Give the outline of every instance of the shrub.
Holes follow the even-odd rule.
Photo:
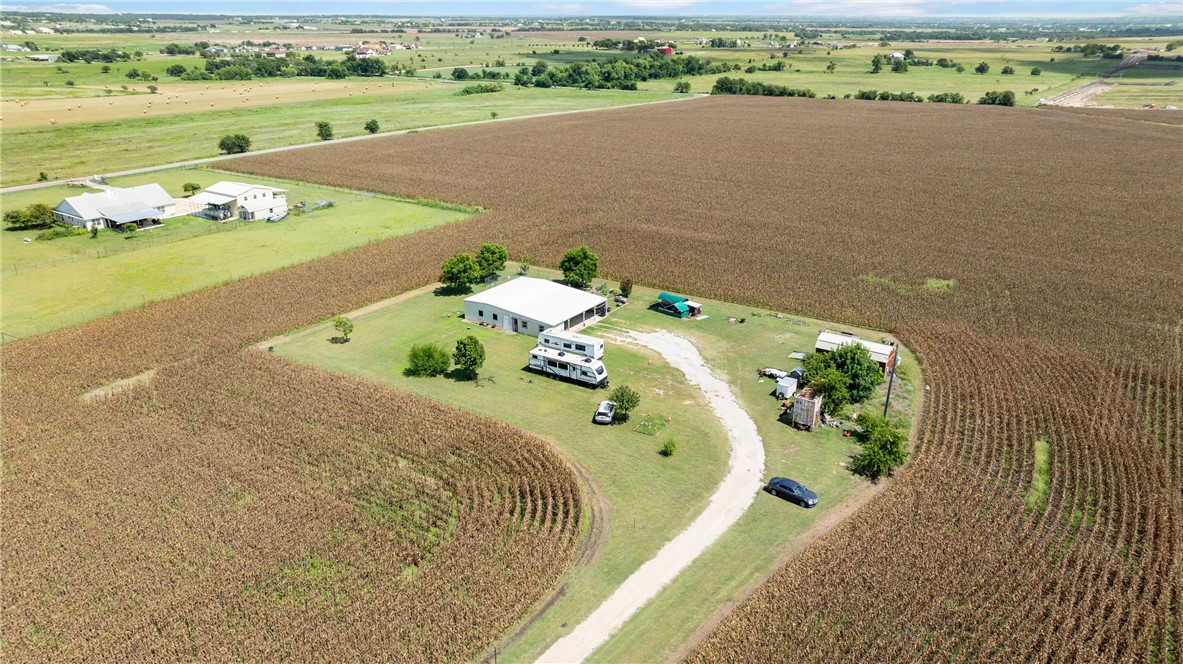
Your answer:
[[[504,90],[504,85],[500,83],[482,83],[464,87],[459,94],[463,95],[467,95],[499,92]]]
[[[633,288],[633,280],[627,277],[620,280],[620,293],[626,298],[630,298]]]
[[[678,93],[689,93],[691,90],[691,84],[687,81],[679,81],[674,84],[673,92]]]
[[[664,457],[672,457],[676,451],[677,445],[674,439],[670,438],[665,440],[659,452],[660,455]]]
[[[317,121],[315,124],[318,138],[323,141],[332,140],[333,136],[333,131],[330,123],[326,121]]]
[[[988,91],[977,103],[981,105],[988,105],[1015,106],[1015,96],[1014,91]]]
[[[183,184],[182,188],[186,195],[192,195],[201,190],[201,186],[197,183],[190,182]]]
[[[452,358],[444,347],[438,344],[428,343],[413,345],[408,354],[409,373],[416,376],[431,377],[441,375],[448,371],[451,366]]]
[[[615,420],[624,422],[628,420],[632,411],[639,405],[640,399],[640,393],[625,384],[614,389],[609,396],[609,400],[616,403]]]
[[[365,122],[364,128],[367,132],[371,134],[375,134],[379,132],[380,128],[378,121],[376,119],[372,119]]]
[[[892,474],[893,469],[903,464],[908,457],[907,438],[903,431],[894,428],[886,418],[865,412],[860,414],[856,420],[860,430],[856,438],[864,449],[852,458],[852,471],[873,480]]]

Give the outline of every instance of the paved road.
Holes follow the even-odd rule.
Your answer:
[[[232,155],[223,155],[109,173],[104,174],[108,177],[116,177],[151,172],[159,170],[205,164],[242,157],[302,149],[336,143],[342,143],[367,140],[416,132],[498,122],[504,122],[570,114],[612,110],[622,108],[685,101],[708,96],[703,94],[696,94],[672,99],[644,102],[599,108],[558,111],[495,119],[438,125],[336,139],[329,141],[320,141],[273,148]],[[60,185],[78,181],[79,177],[11,186],[0,188],[0,194]]]
[[[708,548],[742,516],[755,499],[762,480],[764,461],[764,448],[755,423],[738,402],[729,385],[714,375],[694,345],[688,340],[665,331],[650,333],[629,332],[625,340],[648,347],[660,353],[671,365],[684,373],[690,383],[699,386],[713,411],[724,426],[731,447],[728,472],[702,513],[685,529],[662,547],[654,557],[645,563],[587,618],[570,633],[555,643],[539,658],[539,662],[581,662],[589,656],[642,607]]]

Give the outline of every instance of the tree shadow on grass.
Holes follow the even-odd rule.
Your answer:
[[[455,286],[443,285],[433,290],[433,294],[438,297],[447,296],[454,296],[472,293],[472,289],[471,286]]]
[[[349,343],[350,339],[346,337],[338,336],[333,336],[328,341],[333,344],[342,344]]]

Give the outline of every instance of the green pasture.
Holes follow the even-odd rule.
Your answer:
[[[468,218],[470,213],[415,204],[389,197],[266,178],[250,177],[249,181],[289,189],[288,202],[331,200],[336,206],[300,216],[292,215],[280,222],[214,222],[191,217],[166,219],[163,227],[126,234],[102,229],[94,240],[87,235],[24,243],[24,238],[35,238],[37,231],[0,230],[0,272],[3,276],[0,323],[5,339],[27,336],[90,320],[145,304],[329,255],[369,243]],[[223,179],[243,180],[241,175],[202,169],[179,169],[111,180],[112,185],[125,186],[156,182],[178,197],[185,182],[193,182],[205,187]],[[55,206],[61,198],[85,192],[77,188],[57,187],[4,195],[3,210],[18,208],[38,201]]]
[[[673,93],[521,88],[510,86],[500,93],[461,96],[457,84],[439,83],[416,90],[329,99],[321,101],[125,119],[117,121],[5,130],[0,132],[3,154],[4,185],[33,181],[41,170],[58,179],[144,167],[218,155],[217,140],[229,133],[246,133],[252,140],[252,149],[263,149],[316,141],[315,121],[330,120],[337,138],[363,134],[366,120],[376,119],[384,131],[491,119],[494,112],[503,118],[540,113],[607,107],[673,98]]]
[[[628,384],[642,392],[641,406],[632,423],[603,428],[591,424],[590,418],[605,393],[542,378],[524,371],[526,353],[534,343],[531,338],[494,331],[462,321],[463,296],[426,293],[356,318],[352,340],[342,345],[329,341],[337,333],[324,325],[306,329],[273,350],[281,356],[375,380],[502,420],[550,439],[592,473],[610,506],[605,538],[592,561],[574,561],[561,582],[562,596],[510,643],[500,645],[499,656],[507,661],[533,660],[596,608],[625,578],[696,516],[724,473],[727,443],[702,395],[653,353],[610,341],[605,359],[613,385]],[[623,328],[641,331],[665,329],[692,339],[714,369],[729,380],[763,436],[767,458],[765,477],[780,475],[800,480],[820,494],[821,505],[808,511],[762,493],[740,522],[628,623],[593,658],[599,661],[660,661],[671,655],[718,608],[773,572],[780,552],[813,523],[841,504],[863,482],[843,467],[858,447],[832,427],[813,433],[799,432],[777,420],[781,409],[772,394],[776,383],[756,376],[759,367],[793,368],[788,353],[811,350],[820,328],[845,329],[877,341],[881,335],[869,331],[698,298],[709,318],[683,321],[648,309],[658,291],[637,287],[629,304],[615,308],[606,321],[584,332],[609,338]],[[431,341],[450,347],[460,335],[474,333],[486,343],[488,358],[479,387],[468,381],[403,376],[410,345]],[[917,384],[921,384],[915,358],[905,349],[903,366],[892,395],[891,416],[910,428]],[[652,437],[633,430],[638,423],[667,418],[668,424]],[[678,451],[668,460],[656,454],[663,441],[675,439]],[[885,386],[865,406],[882,410]],[[558,273],[534,267],[531,276],[554,278]]]
[[[814,46],[789,50],[785,71],[732,72],[724,75],[791,87],[813,89],[819,97],[853,95],[861,90],[912,92],[925,96],[945,92],[959,92],[973,103],[990,90],[1013,90],[1021,106],[1035,106],[1040,99],[1084,84],[1117,65],[1119,61],[1084,57],[1079,54],[1051,52],[1049,45],[894,43],[887,47],[863,47],[832,50]],[[887,55],[913,48],[916,57],[935,61],[943,57],[965,66],[965,72],[934,66],[911,66],[905,73],[892,73],[888,67],[878,74],[870,74],[872,58],[877,54]],[[704,49],[687,52],[715,61],[738,64],[743,68],[778,62],[784,50]],[[709,92],[720,75],[688,77],[692,92]],[[640,84],[643,90],[672,90],[673,81],[657,80]],[[974,67],[985,61],[991,70],[983,75],[974,73]],[[1015,74],[1004,76],[1001,72],[1004,66],[1014,67]],[[1031,70],[1037,66],[1041,71],[1040,76],[1031,76]],[[826,72],[830,61],[835,63],[835,72]]]

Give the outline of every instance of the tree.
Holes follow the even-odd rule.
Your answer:
[[[628,420],[632,411],[636,409],[640,402],[640,393],[625,384],[614,389],[609,396],[609,400],[613,401],[616,405],[614,419],[622,422]]]
[[[964,65],[959,64],[955,66],[955,71],[960,74],[960,73],[964,73],[965,69]]]
[[[561,260],[559,266],[563,273],[565,281],[573,285],[582,287],[587,285],[598,276],[598,256],[590,251],[588,247],[586,245],[567,251]]]
[[[409,373],[416,376],[433,377],[447,372],[451,365],[452,359],[444,347],[438,344],[430,343],[413,345],[409,352],[408,359],[409,365]]]
[[[35,203],[22,210],[11,210],[4,214],[4,222],[6,226],[17,228],[45,228],[53,225],[54,219],[52,210],[48,205],[41,203]]]
[[[464,68],[454,68],[451,77],[455,80],[468,80],[470,77],[470,73]]]
[[[364,128],[367,132],[371,134],[375,134],[379,132],[380,128],[378,121],[375,119],[370,119],[365,123]]]
[[[175,77],[179,77],[183,75],[187,70],[186,66],[179,64],[175,64],[168,67],[165,71],[167,75]],[[109,72],[109,67],[107,67],[107,68]]]
[[[1038,67],[1033,67],[1031,70],[1030,75],[1033,76],[1040,76],[1042,72],[1040,68]]]
[[[250,148],[251,142],[250,138],[243,134],[233,134],[222,137],[219,143],[219,149],[228,154],[237,154],[247,152]]]
[[[903,53],[904,58],[909,60],[914,58],[915,54],[913,49],[908,48]]]
[[[850,402],[850,394],[847,386],[849,381],[838,369],[832,366],[828,366],[814,375],[808,384],[818,394],[822,396],[822,412],[830,416],[837,416]]]
[[[446,285],[455,288],[464,288],[481,280],[481,269],[476,260],[470,254],[462,253],[454,255],[443,264],[439,280]]]
[[[147,88],[151,94],[155,94],[158,90],[158,86],[154,85],[148,85]]]
[[[626,277],[621,280],[620,285],[620,293],[626,298],[630,298],[633,288],[633,279]]]
[[[1007,65],[1002,68],[1001,73],[1003,75],[1012,75],[1015,73],[1015,69],[1011,66]]]
[[[863,411],[856,419],[860,429],[857,438],[864,450],[852,458],[852,471],[873,480],[892,474],[893,469],[903,464],[908,456],[906,435],[901,431],[894,428],[886,418]]]
[[[871,73],[879,73],[882,71],[884,62],[884,56],[877,54],[872,58],[872,66]]]
[[[24,216],[22,212],[16,209],[7,211],[3,215],[3,222],[6,227],[13,228],[24,228]]]
[[[978,64],[975,68],[975,72],[978,74],[985,74],[989,72],[990,68],[989,64],[983,61]]]
[[[978,100],[978,104],[985,105],[1015,106],[1015,95],[1013,91],[990,91]]]
[[[111,69],[112,68],[108,65],[103,65],[100,70],[102,74],[103,73],[106,74],[106,73],[110,73]]]
[[[333,132],[331,124],[326,121],[317,121],[315,124],[317,131],[318,138],[323,141],[332,140],[333,136]]]
[[[673,92],[678,93],[689,93],[691,89],[691,84],[687,81],[679,81],[674,84]]]
[[[846,344],[825,356],[830,365],[839,370],[848,380],[847,386],[851,400],[855,402],[861,402],[871,395],[875,388],[883,382],[883,376],[878,364],[872,359],[869,351],[860,344]]]
[[[47,173],[43,171],[41,171],[38,175],[38,181],[44,182],[49,180],[49,177]]]
[[[837,68],[836,62],[831,60],[828,63],[826,67],[826,72],[831,74],[835,72]]]
[[[478,376],[478,371],[483,365],[485,358],[485,349],[482,343],[475,336],[469,335],[458,340],[453,355],[453,359],[456,365],[470,373],[474,379]]]
[[[182,188],[186,195],[190,196],[201,190],[200,184],[196,183],[189,182],[184,184]]]
[[[332,324],[333,326],[341,336],[343,341],[348,341],[350,335],[354,329],[354,324],[352,320],[342,315],[339,315],[333,318]]]
[[[481,248],[477,251],[475,259],[480,269],[480,275],[482,279],[492,276],[505,268],[505,264],[508,257],[505,247],[498,244],[491,243],[481,244]]]
[[[895,73],[906,73],[908,70],[908,64],[906,60],[900,59],[896,59],[892,64],[891,70]]]

